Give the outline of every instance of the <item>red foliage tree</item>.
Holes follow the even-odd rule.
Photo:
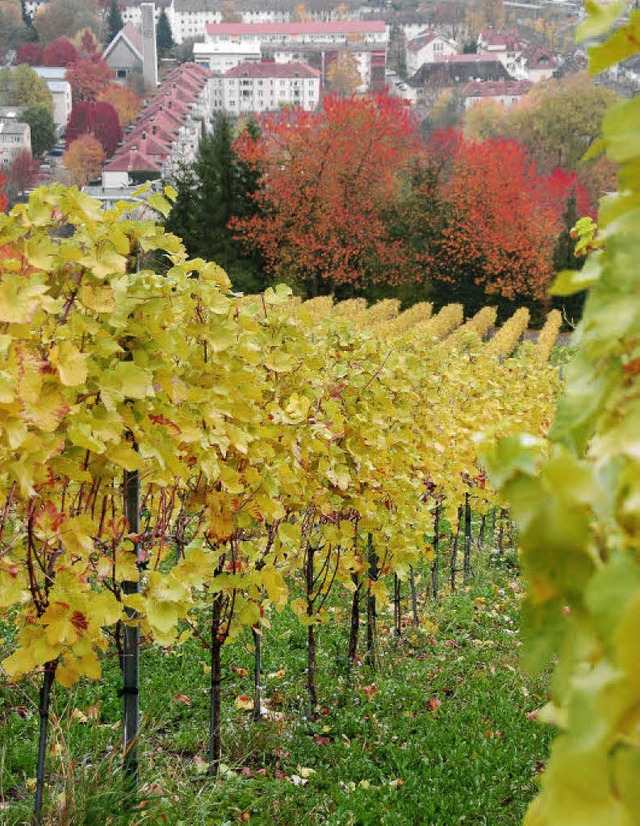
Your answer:
[[[28,42],[21,45],[16,54],[16,63],[21,64],[25,63],[32,66],[42,65],[42,51],[39,45],[33,42]]]
[[[58,38],[45,46],[42,52],[42,65],[50,67],[66,67],[78,59],[78,51],[71,41],[66,38]]]
[[[358,286],[377,281],[398,282],[406,276],[402,244],[390,238],[385,212],[397,195],[400,184],[400,173],[417,150],[419,141],[413,119],[401,102],[386,96],[342,98],[327,96],[321,113],[312,113],[297,109],[286,109],[266,115],[261,122],[262,135],[258,139],[246,133],[235,143],[240,160],[261,172],[256,214],[233,222],[238,238],[261,251],[270,274],[279,279],[302,281],[310,294],[316,294],[322,285],[331,287],[342,284]]]
[[[116,75],[104,60],[81,59],[75,61],[67,66],[66,79],[70,83],[74,102],[85,101],[95,101],[100,94],[107,88]]]
[[[96,62],[100,60],[100,45],[92,30],[87,28],[82,31],[77,39],[80,56],[93,62]]]
[[[25,149],[16,153],[9,165],[7,166],[6,185],[7,192],[10,192],[13,198],[19,197],[21,193],[31,187],[34,183],[38,175],[39,165],[34,159],[29,151]]]
[[[3,195],[2,190],[6,179],[0,172],[0,212],[4,212],[7,208],[8,204],[8,199]]]
[[[427,149],[427,162],[438,170],[438,195],[442,224],[436,243],[429,246],[425,261],[434,278],[444,282],[479,286],[488,293],[497,293],[510,300],[518,297],[543,298],[554,276],[552,259],[568,197],[574,192],[579,206],[586,207],[589,198],[574,176],[557,170],[548,177],[539,176],[535,163],[528,159],[527,150],[512,139],[497,138],[478,142],[465,140],[452,130],[435,136]]]
[[[113,155],[117,145],[122,139],[122,133],[117,112],[113,106],[106,102],[83,101],[74,105],[67,124],[66,141],[67,148],[79,137],[86,134],[92,134],[101,144],[107,157]]]

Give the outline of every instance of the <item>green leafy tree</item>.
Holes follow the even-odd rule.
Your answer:
[[[172,182],[179,193],[167,223],[167,229],[182,238],[190,255],[215,261],[226,270],[236,289],[251,291],[264,287],[259,259],[255,253],[246,253],[228,226],[231,218],[247,217],[254,209],[251,194],[257,186],[257,173],[239,160],[233,146],[233,134],[227,118],[223,115],[217,119],[212,133],[205,135],[201,141],[197,158],[191,166],[183,167]],[[256,126],[252,121],[247,127],[250,134],[255,134]]]
[[[0,97],[7,101],[10,106],[43,106],[52,112],[53,106],[51,93],[45,81],[27,64],[21,64],[14,69],[6,68],[0,70]]]
[[[110,0],[109,9],[107,17],[107,25],[108,29],[107,34],[107,42],[110,43],[124,26],[124,23],[116,0]]]
[[[156,41],[158,53],[161,55],[166,55],[167,53],[174,45],[170,23],[164,8],[162,8],[157,22],[156,31]]]
[[[57,138],[55,126],[52,115],[49,109],[43,105],[29,106],[20,116],[22,121],[29,124],[31,131],[31,140],[32,152],[35,157],[40,157],[50,150],[55,146]]]

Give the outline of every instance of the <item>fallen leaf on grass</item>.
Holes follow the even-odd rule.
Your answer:
[[[313,736],[313,740],[316,744],[323,745],[328,745],[331,741],[329,737],[326,737],[317,734]]]
[[[280,670],[270,673],[267,675],[268,679],[280,679],[284,677],[286,673],[286,669],[280,669]]]
[[[184,703],[185,705],[190,706],[191,704],[190,698],[186,695],[179,693],[175,695],[173,699],[180,702]]]
[[[428,704],[430,712],[434,712],[442,705],[442,701],[435,697],[431,697]]]
[[[203,774],[207,772],[208,768],[208,763],[202,756],[196,755],[193,761],[195,769],[198,774]]]
[[[249,710],[253,709],[254,703],[253,699],[245,695],[241,695],[236,698],[235,703],[236,709],[245,710]]]

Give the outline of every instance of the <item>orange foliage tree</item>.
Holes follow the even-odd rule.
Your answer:
[[[84,134],[71,144],[63,156],[63,164],[70,174],[72,183],[82,186],[100,174],[105,157],[105,152],[99,140],[90,134]]]
[[[113,70],[104,60],[95,60],[82,58],[70,64],[67,68],[65,78],[71,85],[74,104],[80,101],[95,101],[108,87],[116,75]]]
[[[261,173],[255,214],[233,222],[237,236],[249,246],[261,250],[269,274],[277,279],[296,283],[312,295],[340,286],[361,287],[376,281],[398,282],[408,275],[401,241],[391,239],[385,213],[397,197],[401,183],[401,173],[418,150],[419,142],[415,122],[402,103],[387,96],[341,98],[329,95],[324,101],[323,111],[311,113],[298,109],[286,109],[266,115],[261,122],[261,136],[245,133],[235,145],[241,160]]]
[[[108,86],[96,99],[100,102],[108,102],[116,110],[121,128],[123,129],[134,121],[141,110],[142,104],[142,100],[132,89],[113,83]]]

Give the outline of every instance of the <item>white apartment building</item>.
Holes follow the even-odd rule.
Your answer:
[[[23,150],[31,151],[31,134],[29,125],[20,121],[13,117],[0,118],[0,167],[11,163],[17,154]]]
[[[326,70],[339,53],[347,51],[354,56],[363,84],[375,91],[383,91],[385,87],[386,55],[388,36],[386,24],[382,21],[364,21],[349,20],[341,21],[270,24],[226,23],[207,25],[206,42],[194,45],[194,60],[210,69],[213,73],[225,73],[235,65],[267,58],[278,63],[306,63],[319,71],[321,84],[326,81]]]
[[[283,105],[296,106],[312,112],[320,101],[320,72],[307,65],[299,62],[279,63],[265,61],[263,62],[245,62],[229,70],[222,76],[213,77],[214,108],[230,115],[256,114],[277,109]]]
[[[72,109],[72,93],[71,86],[65,78],[66,72],[66,67],[53,67],[35,66],[32,67],[37,74],[44,79],[51,93],[53,102],[53,119],[58,132],[63,132],[66,128],[67,123]]]
[[[220,0],[156,0],[156,20],[159,15],[162,7],[164,7],[171,29],[173,38],[176,43],[182,43],[185,39],[195,37],[201,38],[205,36],[207,23],[222,23],[221,4]],[[235,3],[245,23],[269,23],[288,22],[291,11],[287,8],[243,8],[241,3]],[[140,0],[127,0],[121,10],[122,18],[124,23],[130,22],[139,27],[141,21]]]

